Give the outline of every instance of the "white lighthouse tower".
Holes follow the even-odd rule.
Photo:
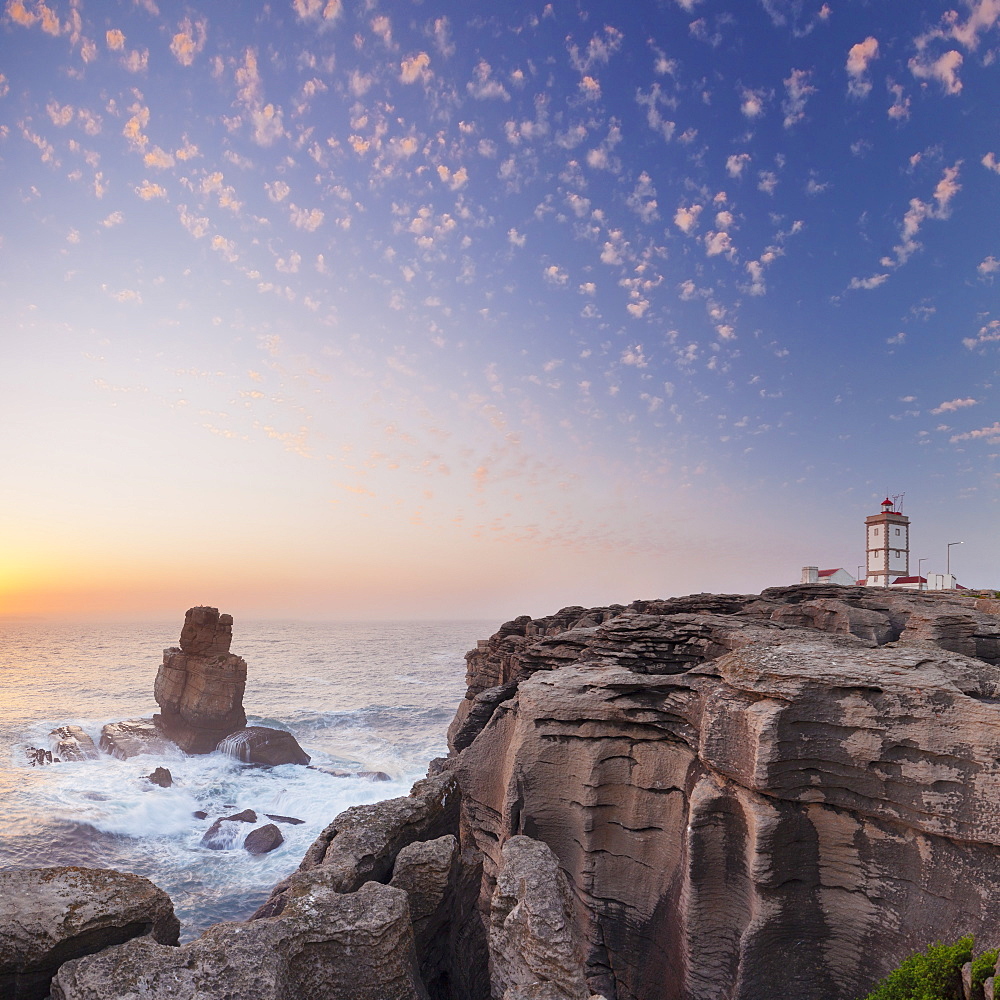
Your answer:
[[[909,518],[896,510],[893,500],[886,498],[881,505],[881,513],[866,517],[866,566],[868,586],[887,587],[898,577],[909,577]]]

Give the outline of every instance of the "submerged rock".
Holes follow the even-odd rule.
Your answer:
[[[74,761],[95,759],[99,758],[99,752],[92,739],[81,727],[73,725],[65,725],[52,729],[49,737],[53,737],[52,750],[63,761]]]
[[[265,814],[267,818],[277,823],[281,823],[293,825],[300,825],[305,823],[305,820],[287,816],[272,814]]]
[[[179,646],[166,649],[154,685],[154,697],[161,710],[159,721],[172,740],[188,753],[210,753],[227,735],[247,725],[242,701],[247,677],[247,662],[229,651],[232,637],[232,618],[211,607],[197,607],[187,610]]]
[[[136,875],[109,870],[59,867],[0,872],[0,995],[7,1000],[40,1000],[48,996],[50,981],[62,963],[142,935],[163,945],[176,945],[180,928],[169,897],[152,883]]]
[[[290,763],[304,765],[308,764],[311,758],[303,751],[292,734],[286,731],[265,727],[253,726],[242,728],[231,734],[219,743],[217,750],[245,763],[267,766],[277,766]]]

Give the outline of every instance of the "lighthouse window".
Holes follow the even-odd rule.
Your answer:
[[[900,529],[898,528],[895,529],[895,534],[898,535],[900,534]]]
[[[878,529],[877,527],[873,529],[873,533],[876,538],[879,534],[879,527]]]

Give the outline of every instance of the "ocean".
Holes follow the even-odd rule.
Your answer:
[[[178,643],[181,621],[102,624],[0,619],[0,869],[71,865],[117,868],[147,877],[171,895],[185,942],[220,920],[244,919],[265,900],[272,885],[296,869],[308,846],[335,815],[349,806],[407,794],[432,758],[446,754],[446,729],[465,690],[464,652],[497,629],[497,622],[311,622],[235,620],[232,650],[249,663],[245,704],[249,724],[289,729],[315,764],[351,771],[384,771],[391,782],[334,776],[302,766],[249,767],[219,753],[189,757],[179,752],[121,760],[102,754],[100,760],[30,766],[26,747],[50,747],[50,730],[64,724],[80,725],[97,743],[104,723],[152,715],[157,709],[151,690],[164,648]],[[208,850],[200,840],[214,819],[250,808],[266,823],[265,813],[301,818],[302,825],[279,824],[285,842],[269,854],[253,857],[236,843],[228,850]],[[175,784],[165,790],[144,779],[157,765],[170,769]]]

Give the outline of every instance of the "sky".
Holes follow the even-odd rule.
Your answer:
[[[912,571],[943,572],[950,541],[951,567],[963,585],[1000,587],[1000,59],[1000,0],[890,4],[876,0],[673,0],[465,3],[442,0],[305,0],[181,4],[155,0],[3,0],[0,43],[0,615],[173,616],[204,603],[243,617],[487,619],[698,592],[747,592],[798,581],[803,564],[856,571],[864,561],[864,518],[894,495],[911,519]]]

